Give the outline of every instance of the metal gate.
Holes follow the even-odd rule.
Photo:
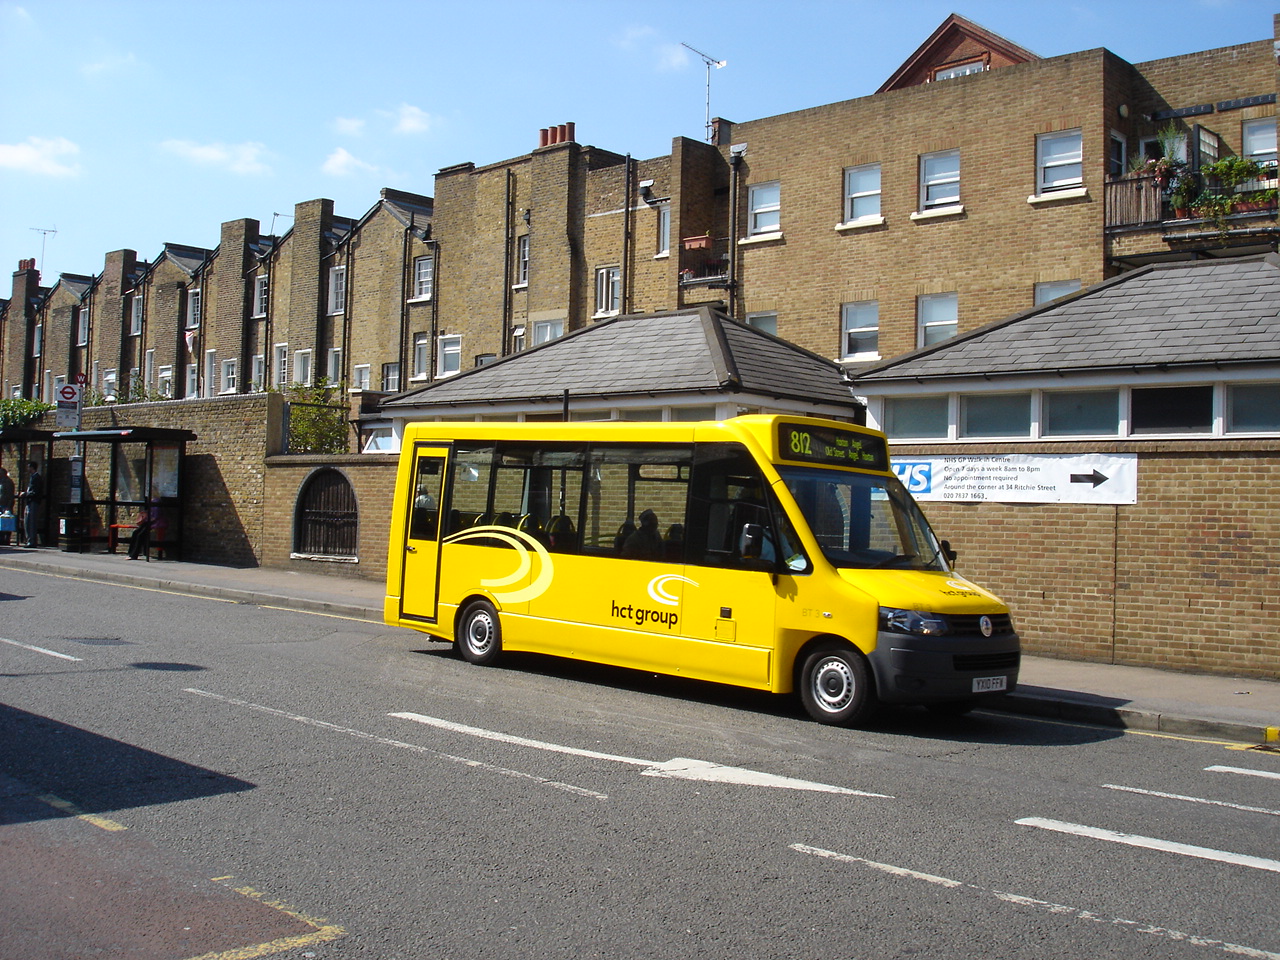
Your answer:
[[[355,493],[348,479],[336,469],[327,468],[318,471],[308,478],[299,496],[296,512],[294,547],[294,554],[352,559],[357,556],[357,535],[358,511]]]

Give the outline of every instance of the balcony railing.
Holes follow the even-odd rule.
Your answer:
[[[1171,182],[1152,176],[1129,176],[1107,182],[1104,186],[1105,224],[1109,228],[1155,225],[1170,221],[1191,219],[1210,220],[1221,223],[1227,216],[1274,214],[1277,208],[1277,180],[1272,169],[1255,179],[1233,184],[1225,184],[1215,178],[1196,174],[1182,174],[1192,179],[1189,189],[1175,189]]]
[[[715,238],[706,236],[684,238],[680,243],[680,284],[689,286],[710,285],[726,282],[729,274],[729,244],[727,238]]]

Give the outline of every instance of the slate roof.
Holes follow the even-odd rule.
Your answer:
[[[381,407],[395,409],[495,401],[558,400],[567,388],[573,397],[657,396],[691,392],[748,394],[854,407],[856,403],[838,364],[775,337],[735,321],[707,307],[665,313],[621,316],[589,326],[541,345],[386,400]]]
[[[1280,362],[1280,255],[1154,264],[1125,274],[1073,296],[991,324],[945,342],[861,370],[855,378],[855,389],[881,382],[911,379],[1062,373],[1213,364]]]

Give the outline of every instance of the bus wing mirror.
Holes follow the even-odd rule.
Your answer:
[[[958,557],[958,553],[953,548],[949,541],[944,539],[940,541],[940,546],[943,554],[946,558],[949,564],[954,564]]]
[[[748,523],[743,525],[739,541],[739,554],[742,559],[749,560],[761,559],[764,539],[763,527],[759,524]]]

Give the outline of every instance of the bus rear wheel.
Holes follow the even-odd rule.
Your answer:
[[[853,725],[867,722],[875,713],[878,703],[866,661],[857,651],[849,647],[834,644],[820,646],[806,655],[802,663],[799,678],[799,688],[801,701],[809,716],[818,722],[835,725]]]
[[[501,652],[501,628],[497,610],[486,600],[476,600],[467,606],[460,617],[457,635],[457,643],[460,654],[464,660],[477,665],[490,665],[496,661]]]

